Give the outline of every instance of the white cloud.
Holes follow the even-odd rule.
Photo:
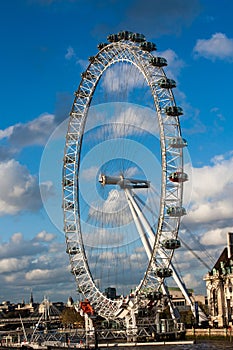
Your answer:
[[[25,291],[30,290],[35,286],[37,287],[33,291],[34,296],[40,300],[49,290],[49,294],[56,298],[64,292],[59,291],[57,287],[58,283],[62,283],[66,284],[67,295],[62,296],[62,299],[69,296],[69,291],[76,289],[71,275],[68,271],[68,257],[66,253],[64,244],[54,241],[55,235],[42,231],[33,236],[28,239],[24,238],[22,233],[14,233],[7,242],[3,241],[3,237],[0,237],[0,295],[2,299],[9,300],[15,299],[17,301],[25,297]],[[52,249],[56,244],[56,250]]]
[[[3,130],[0,130],[0,140],[4,138],[8,138],[13,132],[14,126],[11,126]]]
[[[44,231],[39,232],[36,236],[35,239],[39,241],[48,242],[52,241],[53,239],[54,241],[55,235],[51,233],[47,233],[47,232],[43,230]]]
[[[188,273],[184,275],[183,278],[184,281],[186,286],[188,286],[188,288],[190,288],[194,289],[198,287],[200,287],[201,284],[203,284],[202,279],[201,281],[199,276],[196,276],[192,273]]]
[[[213,61],[217,59],[231,61],[233,60],[233,40],[232,38],[228,38],[224,33],[214,33],[210,39],[198,39],[193,51],[195,55],[199,57],[199,56],[204,57]]]
[[[81,173],[83,180],[89,181],[95,179],[96,176],[99,170],[99,168],[95,166],[91,166],[90,168],[82,170],[82,175]]]
[[[47,280],[55,277],[54,276],[53,270],[45,269],[35,269],[26,273],[25,276],[26,280]]]
[[[212,245],[217,247],[218,249],[220,245],[221,246],[226,246],[227,240],[227,232],[232,232],[233,230],[233,226],[229,227],[219,228],[214,228],[206,232],[202,235],[201,240],[200,242],[204,245],[209,246],[207,245]]]
[[[221,155],[212,160],[213,165],[205,166],[201,168],[192,168],[192,182],[186,183],[185,186],[191,186],[192,190],[191,201],[187,216],[184,220],[186,223],[207,224],[216,226],[217,222],[221,222],[222,227],[225,226],[229,226],[229,220],[232,221],[233,193],[233,182],[232,178],[233,166],[233,157],[231,153],[228,157]]]
[[[18,147],[22,147],[34,145],[43,145],[47,142],[48,138],[54,130],[56,126],[55,115],[46,113],[41,115],[37,118],[29,122],[24,124],[20,123],[10,127],[6,129],[5,134],[9,133],[8,136],[9,141],[13,146]],[[10,128],[10,132],[6,131]]]
[[[67,49],[67,54],[66,52],[65,57],[68,61],[69,60],[74,57],[75,57],[75,52],[73,48],[74,47],[69,46]]]
[[[52,133],[61,119],[60,115],[56,116],[52,114],[44,113],[38,117],[26,123],[18,123],[14,125],[10,126],[3,130],[0,130],[0,160],[5,160],[9,159],[13,156],[21,151],[24,147],[33,146],[41,146],[45,145],[49,137]]]
[[[20,163],[12,159],[6,162],[0,163],[1,192],[0,195],[0,215],[5,215],[7,214],[14,215],[24,210],[35,211],[41,208],[42,204],[40,194],[37,177],[33,175],[31,175],[26,167],[21,165]]]
[[[102,85],[105,90],[106,91],[110,93],[111,92],[118,93],[123,91],[125,92],[127,86],[127,92],[138,87],[142,87],[145,80],[141,72],[133,65],[125,64],[116,64],[118,65],[113,65],[109,70],[108,68],[102,78]]]
[[[167,49],[167,50],[160,52],[158,52],[157,51],[156,56],[161,56],[165,58],[166,58],[168,65],[169,66],[165,67],[166,74],[169,78],[176,79],[180,73],[180,72],[185,66],[186,65],[184,61],[178,57],[178,56],[175,51],[171,49]]]
[[[10,258],[8,259],[1,259],[0,262],[0,274],[3,273],[8,273],[22,270],[26,268],[28,266],[29,262],[28,258]]]

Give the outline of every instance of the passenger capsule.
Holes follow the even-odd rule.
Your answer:
[[[182,217],[180,216],[186,215],[186,211],[185,208],[181,207],[172,206],[167,209],[167,214],[171,217]]]
[[[111,42],[118,42],[120,40],[118,36],[118,34],[110,34],[107,38],[108,41]]]
[[[67,254],[71,255],[75,255],[79,253],[80,251],[81,250],[77,247],[71,247],[73,248],[68,248],[66,251]]]
[[[120,31],[118,34],[119,41],[120,40],[130,40],[133,33],[134,32],[126,31]]]
[[[181,107],[175,106],[168,106],[166,107],[165,108],[165,113],[169,116],[178,116],[183,115],[183,111]]]
[[[163,88],[167,89],[171,89],[176,87],[176,82],[172,79],[164,78],[162,78],[157,82],[160,87]]]
[[[130,39],[134,42],[142,42],[146,40],[144,35],[139,33],[133,33],[130,37]]]
[[[101,50],[109,44],[107,43],[101,43],[100,44],[99,43],[97,47],[100,51]]]
[[[163,267],[159,267],[161,268],[157,268],[155,272],[155,275],[160,278],[167,278],[172,276],[172,270],[169,268]]]
[[[95,60],[95,56],[91,56],[88,58],[89,62],[93,63]]]
[[[154,57],[149,60],[149,61],[151,65],[158,67],[162,67],[167,66],[167,60],[165,58],[161,57]]]
[[[172,138],[169,143],[169,145],[173,148],[183,148],[187,146],[187,141],[184,139],[180,137],[175,137],[177,138]]]
[[[167,239],[162,242],[162,246],[166,249],[176,249],[181,247],[181,244],[179,240],[177,239]]]
[[[149,42],[145,41],[146,42],[142,42],[140,45],[141,49],[148,52],[151,52],[156,50],[156,46],[153,42]]]
[[[173,182],[180,183],[187,181],[188,181],[188,175],[186,173],[182,172],[175,172],[171,174],[170,173],[169,180]]]
[[[163,299],[162,298],[162,293],[158,291],[154,291],[156,292],[152,292],[147,295],[147,297],[148,299],[154,301]]]

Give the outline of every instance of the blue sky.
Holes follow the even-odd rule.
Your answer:
[[[0,134],[0,167],[1,181],[0,204],[0,299],[15,301],[28,298],[31,288],[39,302],[45,294],[53,300],[67,300],[70,294],[75,297],[75,288],[65,252],[64,236],[57,228],[56,221],[61,222],[61,213],[51,213],[40,196],[39,182],[48,201],[55,197],[52,182],[47,181],[43,173],[40,180],[40,168],[43,151],[48,149],[48,140],[58,125],[67,118],[72,105],[73,95],[80,82],[80,74],[87,66],[89,56],[96,54],[98,42],[105,42],[108,35],[125,29],[145,34],[148,40],[156,43],[158,52],[168,59],[167,75],[177,80],[177,87],[174,92],[177,104],[181,105],[185,113],[181,120],[183,136],[188,140],[188,150],[191,161],[190,170],[193,179],[187,186],[192,195],[189,199],[189,211],[184,223],[215,260],[225,245],[227,232],[233,229],[232,212],[233,202],[232,172],[233,168],[232,125],[232,92],[233,40],[232,18],[233,4],[228,0],[195,0],[191,1],[179,0],[128,0],[124,1],[104,0],[11,0],[0,2],[1,53],[0,58],[1,119]],[[199,293],[206,293],[201,277],[208,271],[192,258],[191,252],[182,252],[187,259],[180,265],[187,287],[193,288]],[[61,176],[57,157],[57,179]],[[193,250],[201,250],[195,240]],[[192,266],[194,273],[191,277],[188,271]],[[184,227],[182,237],[188,233]],[[49,164],[47,164],[48,178],[50,173]]]

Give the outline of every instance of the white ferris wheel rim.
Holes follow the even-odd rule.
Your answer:
[[[64,155],[63,180],[63,195],[64,229],[66,234],[67,250],[70,258],[71,270],[74,274],[79,291],[90,301],[97,313],[106,318],[116,318],[121,306],[121,301],[108,299],[96,286],[89,267],[81,230],[78,194],[79,189],[78,178],[80,166],[80,154],[82,146],[82,140],[88,111],[92,97],[104,71],[110,66],[122,61],[131,63],[142,73],[151,91],[158,118],[160,138],[162,171],[161,176],[161,195],[158,225],[151,258],[146,269],[144,277],[136,289],[138,294],[144,284],[156,280],[161,284],[161,277],[154,278],[153,264],[159,254],[163,266],[168,269],[170,265],[174,249],[164,249],[161,258],[161,250],[162,242],[168,238],[177,238],[181,216],[183,212],[178,213],[179,209],[182,210],[182,202],[183,186],[182,182],[174,183],[169,180],[169,175],[178,168],[181,173],[183,172],[183,157],[182,146],[174,146],[173,140],[182,140],[179,119],[179,115],[167,115],[166,108],[177,106],[171,88],[165,88],[158,85],[159,80],[167,78],[162,67],[152,65],[150,60],[154,57],[149,51],[142,49],[141,44],[130,40],[121,40],[104,45],[94,57],[84,73],[76,94],[72,108],[66,139],[66,143]],[[173,216],[167,213],[170,207],[177,211]]]

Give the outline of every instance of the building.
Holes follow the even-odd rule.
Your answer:
[[[233,233],[229,231],[227,240],[228,242],[227,247],[225,247],[222,253],[214,266],[211,271],[207,273],[204,277],[206,283],[207,295],[208,302],[210,315],[210,325],[216,327],[221,327],[232,326],[233,322]]]
[[[113,300],[116,299],[117,295],[116,297],[116,288],[109,287],[105,289],[105,293],[108,299],[109,298]]]

